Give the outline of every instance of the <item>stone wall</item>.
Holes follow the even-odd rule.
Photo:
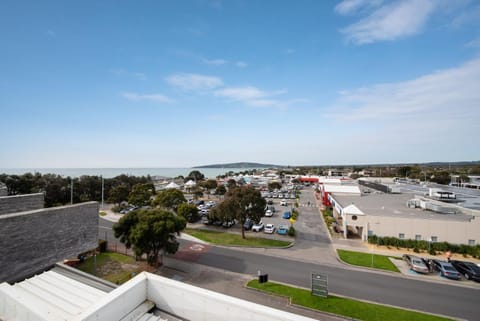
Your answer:
[[[0,196],[0,215],[20,212],[27,211],[35,210],[44,208],[44,193],[37,193],[33,194],[18,195],[6,196]]]
[[[18,213],[0,215],[0,283],[5,281],[10,282],[17,281],[41,271],[59,261],[74,257],[83,252],[96,248],[98,243],[98,212],[99,206],[97,202],[87,202],[78,204]]]

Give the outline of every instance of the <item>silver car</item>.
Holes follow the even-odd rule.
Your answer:
[[[411,270],[416,271],[414,272],[425,274],[429,273],[429,269],[428,268],[422,260],[422,259],[416,256],[405,254],[403,255],[403,260],[407,263]]]

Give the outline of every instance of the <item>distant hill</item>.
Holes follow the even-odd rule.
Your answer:
[[[278,168],[282,166],[270,164],[266,164],[247,162],[239,162],[237,163],[216,164],[209,165],[197,166],[193,167],[196,168],[246,168]]]

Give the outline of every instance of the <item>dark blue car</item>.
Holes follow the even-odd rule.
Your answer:
[[[286,219],[290,219],[291,215],[292,214],[288,211],[287,211],[283,213],[283,218]]]

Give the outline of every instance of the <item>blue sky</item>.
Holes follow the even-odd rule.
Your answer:
[[[214,163],[245,161],[291,165],[356,164],[480,160],[478,141],[480,129],[480,1],[419,0],[269,1],[211,0],[151,1],[0,1],[0,136],[0,167],[184,167]]]

